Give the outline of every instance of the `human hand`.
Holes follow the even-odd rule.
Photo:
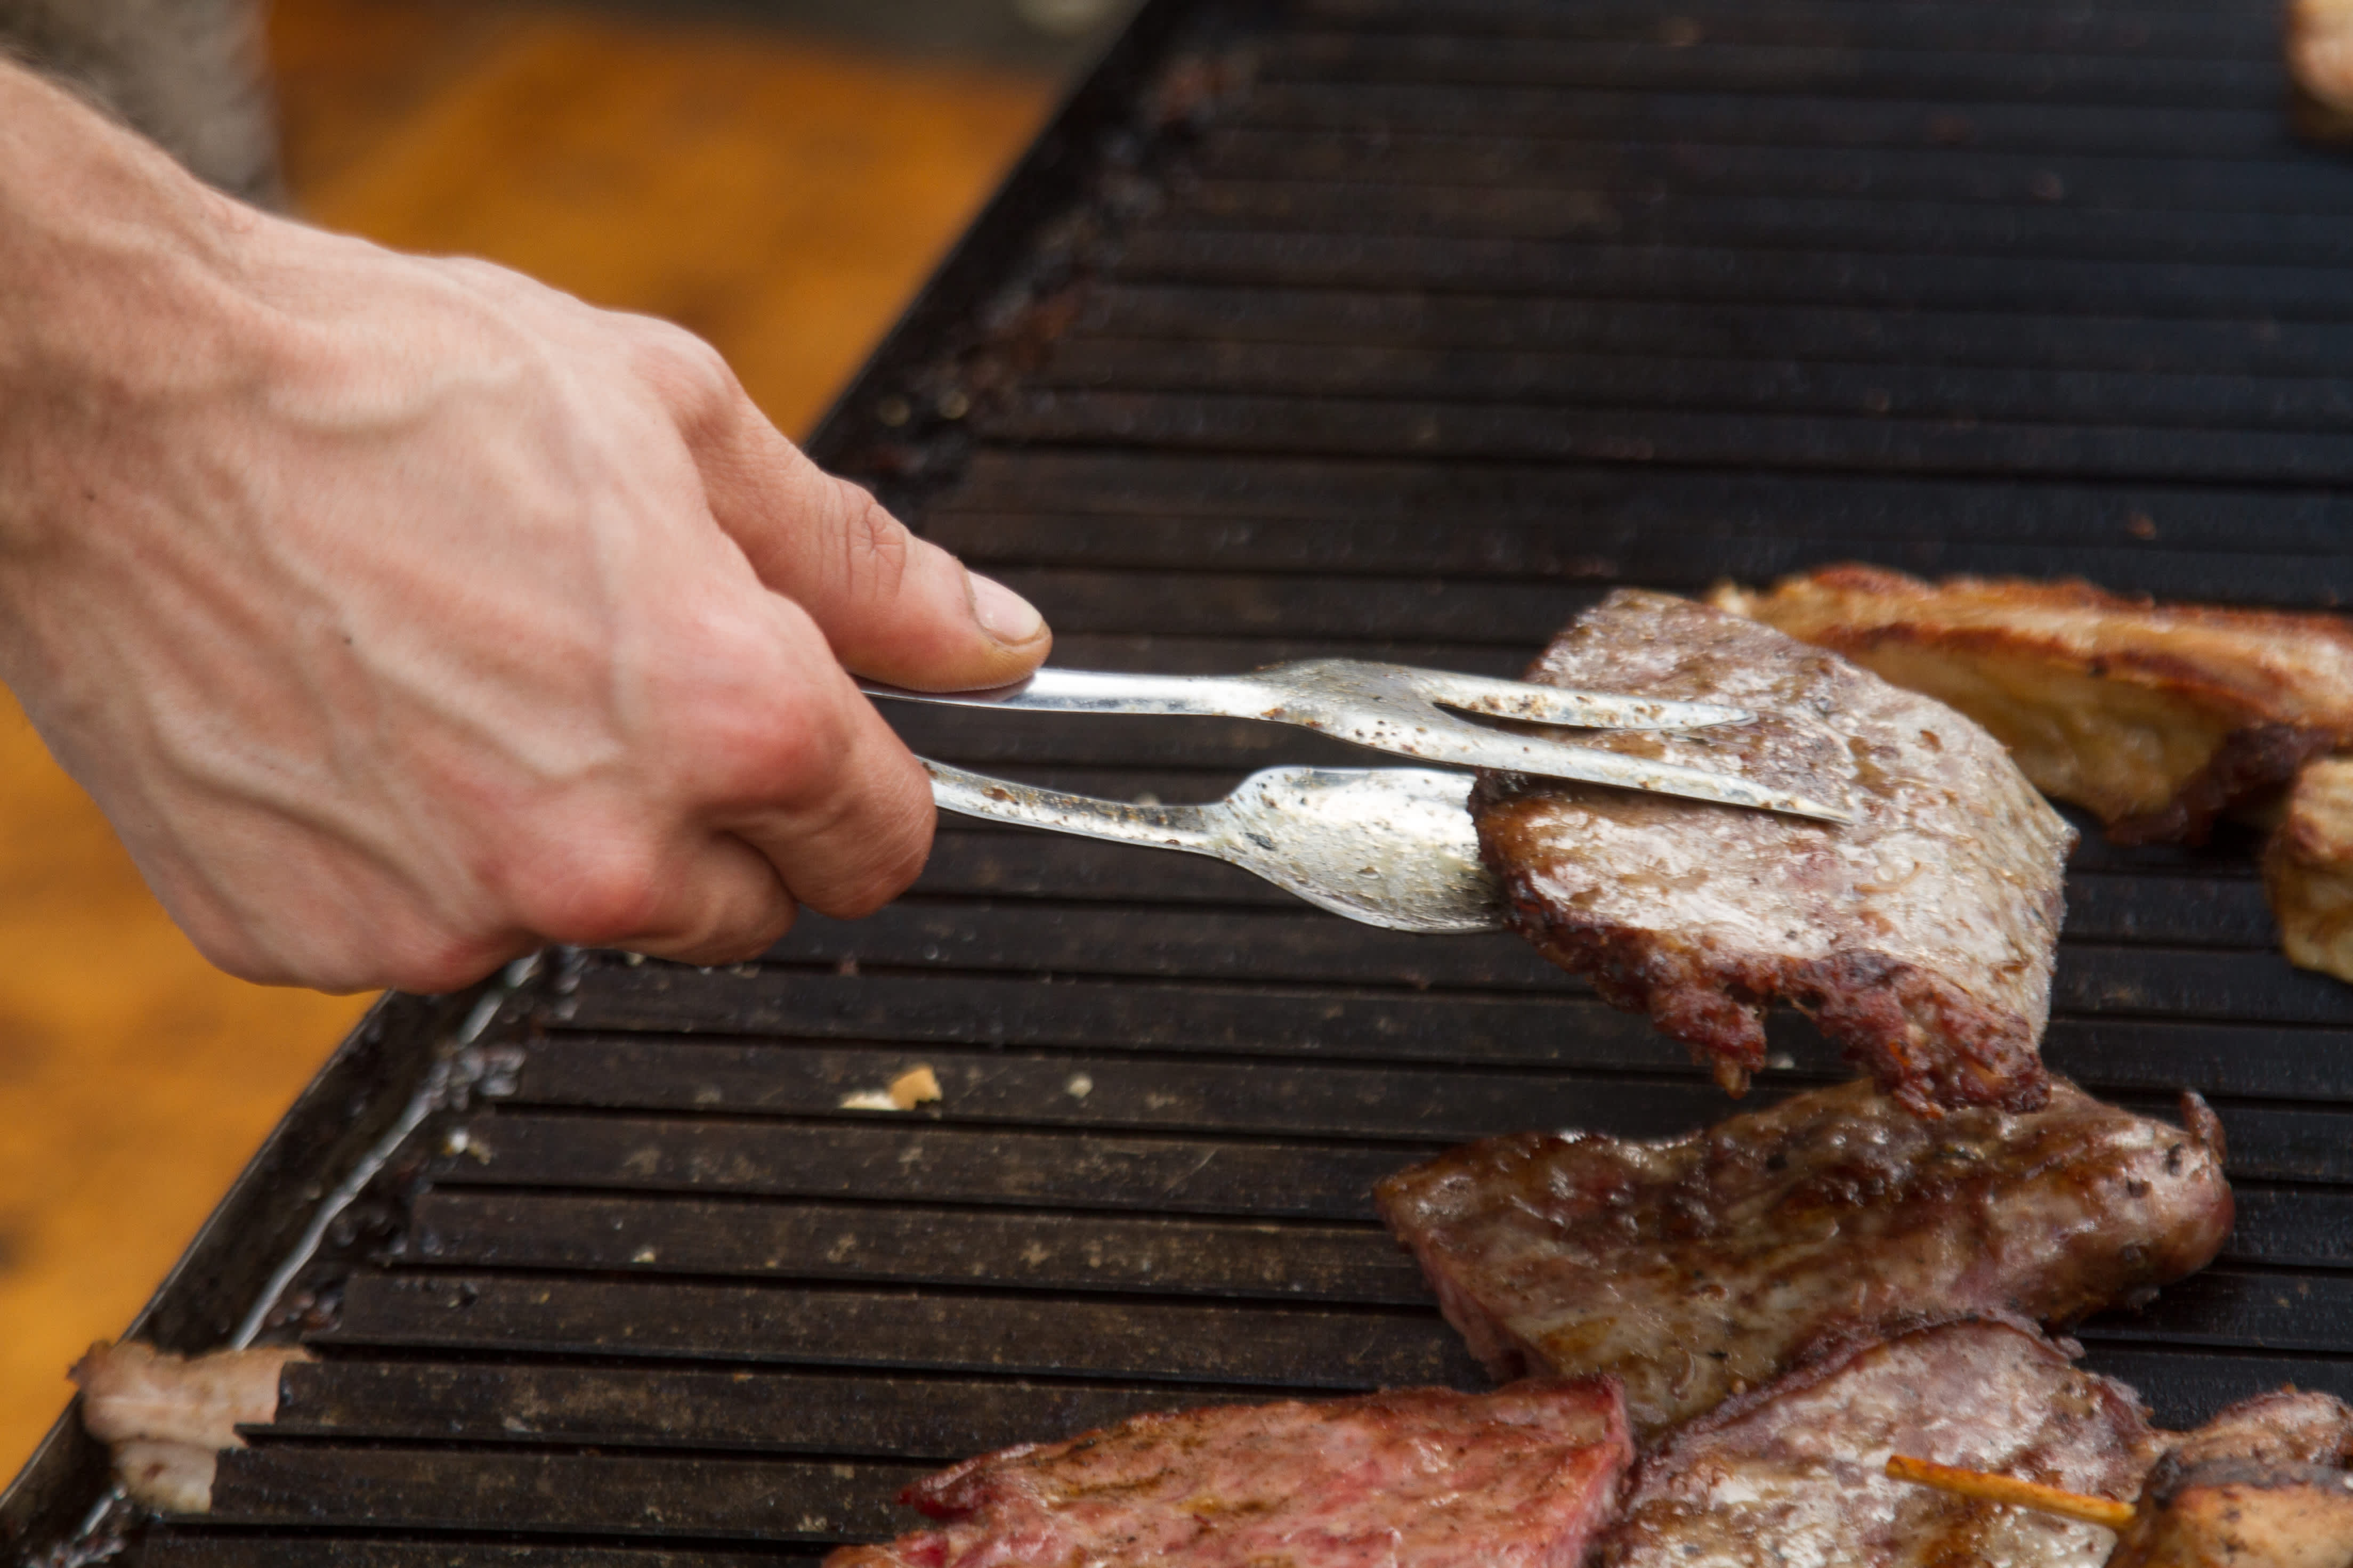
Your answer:
[[[547,942],[607,944],[704,963],[751,955],[783,933],[797,903],[837,916],[867,913],[907,885],[927,854],[933,815],[924,775],[843,671],[930,689],[1002,684],[1037,666],[1050,639],[1034,608],[906,531],[860,489],[822,474],[758,414],[714,352],[672,326],[598,310],[489,264],[405,257],[242,209],[28,78],[0,66],[0,289],[31,304],[0,315],[0,668],[57,756],[100,802],[167,909],[215,963],[250,979],[328,987],[448,990]]]

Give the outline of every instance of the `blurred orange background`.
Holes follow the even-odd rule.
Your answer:
[[[622,9],[441,0],[275,0],[269,35],[292,204],[302,217],[406,248],[487,256],[596,302],[675,319],[719,345],[760,405],[788,434],[805,433],[1037,130],[1060,91],[1070,52],[1008,58],[756,23],[750,9],[656,17]],[[211,971],[165,919],[87,797],[56,768],[18,711],[0,706],[0,1464],[12,1475],[65,1403],[64,1368],[90,1340],[120,1333],[262,1138],[368,1001],[249,986]]]

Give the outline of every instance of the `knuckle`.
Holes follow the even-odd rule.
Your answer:
[[[634,360],[636,372],[663,403],[688,423],[709,420],[731,412],[747,401],[733,373],[717,349],[691,333],[663,322],[648,321],[637,343]]]
[[[382,974],[348,974],[326,989],[357,990],[378,984],[418,994],[441,994],[460,990],[484,978],[518,952],[516,943],[482,937],[443,935],[413,942],[406,951],[395,956]]]
[[[763,801],[788,809],[806,809],[824,803],[844,788],[845,762],[855,748],[852,722],[845,704],[785,674],[765,683],[739,685],[708,693],[692,718],[691,742],[681,748],[681,762],[703,779],[721,785],[717,794]]]
[[[597,842],[576,842],[553,853],[533,856],[503,871],[499,879],[519,925],[543,938],[557,942],[592,946],[619,943],[647,928],[659,899],[659,858],[650,847],[626,836],[613,836]]]
[[[797,909],[789,899],[778,898],[748,920],[741,918],[723,927],[668,948],[659,955],[697,964],[723,964],[757,958],[790,931]]]

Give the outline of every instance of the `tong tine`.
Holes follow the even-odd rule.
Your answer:
[[[1409,667],[1388,667],[1421,698],[1440,708],[1512,721],[1567,727],[1621,730],[1684,730],[1749,721],[1754,716],[1749,710],[1725,705],[1581,691],[1537,684]]]

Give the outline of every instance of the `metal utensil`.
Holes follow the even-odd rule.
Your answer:
[[[1498,887],[1482,863],[1468,803],[1472,774],[1418,769],[1332,770],[1297,766],[1255,772],[1224,799],[1202,805],[1142,805],[1055,791],[976,774],[926,760],[937,806],[958,814],[1086,837],[1206,855],[1240,866],[1324,910],[1369,924],[1420,933],[1469,932],[1502,929]]]
[[[925,693],[860,680],[859,688],[871,697],[955,706],[1033,711],[1243,718],[1296,724],[1373,749],[1462,767],[1486,768],[1617,785],[1842,823],[1852,821],[1842,799],[1828,802],[1724,773],[1475,725],[1448,709],[1524,722],[1600,729],[1682,730],[1748,721],[1749,711],[1720,705],[1587,692],[1366,661],[1323,659],[1281,664],[1237,677],[1144,675],[1046,668],[1014,685],[977,691]]]

